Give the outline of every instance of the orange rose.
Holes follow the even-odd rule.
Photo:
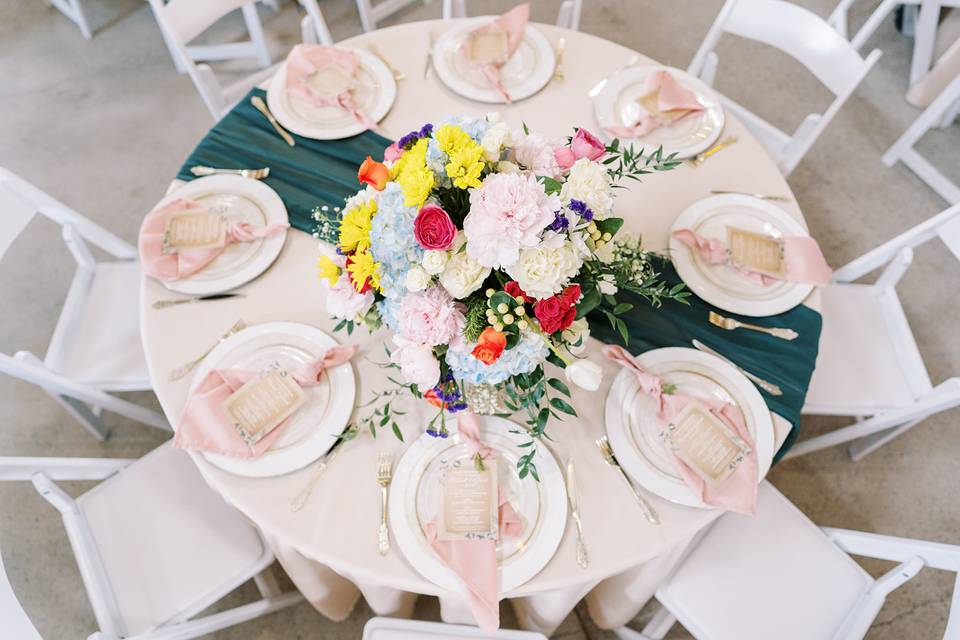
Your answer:
[[[506,337],[503,333],[496,330],[491,327],[487,327],[480,335],[477,346],[471,352],[473,356],[485,364],[490,365],[497,361],[505,349],[506,343]]]
[[[384,189],[389,179],[389,169],[382,163],[374,161],[369,154],[361,165],[358,172],[358,179],[360,183],[372,185],[376,190],[381,191]]]

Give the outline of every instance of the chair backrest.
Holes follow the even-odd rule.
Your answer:
[[[2,554],[0,554],[0,620],[7,638],[19,640],[42,640],[41,636],[26,614],[15,595],[4,568]]]
[[[583,0],[563,0],[558,11],[557,26],[574,30],[578,30],[582,10]],[[442,9],[442,19],[464,18],[467,17],[466,0],[443,0]]]

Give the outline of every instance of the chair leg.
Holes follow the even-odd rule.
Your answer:
[[[92,38],[92,32],[87,21],[82,7],[79,0],[70,0],[70,4],[73,12],[73,18],[79,28],[84,39],[89,40]]]
[[[255,576],[254,581],[259,591],[264,598],[268,598],[280,596],[283,593],[280,587],[273,569],[273,564]]]
[[[947,128],[953,125],[953,124],[960,115],[960,99],[958,99],[947,111],[939,123],[939,128]]]
[[[849,445],[848,449],[848,453],[853,461],[859,461],[888,442],[901,435],[917,424],[923,421],[928,416],[925,416],[902,425],[890,428],[863,438]]]
[[[253,46],[258,63],[261,68],[268,68],[271,64],[271,59],[267,47],[261,23],[257,11],[255,3],[250,3],[241,8],[242,13],[250,38],[251,45]]]
[[[643,629],[643,635],[653,640],[662,640],[677,621],[671,612],[661,604],[652,618]]]
[[[624,627],[613,629],[612,632],[619,640],[655,640],[639,632],[638,632],[625,626]]]
[[[922,78],[931,68],[941,7],[938,0],[922,0],[914,34],[914,48],[912,56],[909,82],[911,87],[922,79]]]

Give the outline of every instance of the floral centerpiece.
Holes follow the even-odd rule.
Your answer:
[[[398,389],[375,394],[379,405],[362,422],[372,430],[389,425],[400,438],[391,403],[396,394],[408,392],[433,404],[438,411],[427,426],[427,434],[447,437],[447,414],[469,409],[481,412],[524,413],[531,438],[543,437],[550,417],[577,413],[567,400],[571,391],[562,379],[547,374],[547,362],[564,370],[566,381],[592,391],[600,386],[601,367],[582,356],[589,330],[586,314],[597,309],[628,340],[626,324],[619,318],[633,307],[616,299],[619,290],[629,290],[659,304],[662,298],[682,299],[687,293],[663,283],[637,240],[616,237],[624,221],[614,215],[614,193],[620,182],[679,164],[658,150],[647,156],[615,141],[608,147],[583,128],[557,142],[527,129],[512,130],[494,113],[482,119],[454,117],[407,134],[385,151],[383,164],[368,157],[357,174],[365,188],[348,199],[334,221],[321,219],[317,235],[334,243],[323,247],[318,267],[327,293],[327,309],[349,333],[361,322],[373,330],[384,324],[393,332],[388,364],[399,369]],[[537,477],[533,446],[519,462],[519,475]]]

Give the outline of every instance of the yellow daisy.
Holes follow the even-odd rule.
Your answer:
[[[345,212],[340,223],[340,232],[339,241],[341,249],[344,253],[351,253],[355,251],[365,251],[370,245],[370,234],[372,218],[377,209],[377,202],[371,199],[365,203],[352,208]]]
[[[346,268],[351,275],[354,286],[359,293],[362,289],[364,284],[369,277],[370,286],[376,291],[380,291],[379,270],[380,264],[374,261],[373,256],[365,250],[358,252],[351,256]]]
[[[322,255],[319,259],[317,265],[319,269],[319,277],[328,281],[330,286],[335,286],[340,276],[340,269],[327,255]]]
[[[485,165],[483,148],[471,141],[472,145],[467,145],[449,155],[449,162],[445,167],[447,176],[451,178],[455,186],[461,189],[480,187],[481,183],[480,177]]]

